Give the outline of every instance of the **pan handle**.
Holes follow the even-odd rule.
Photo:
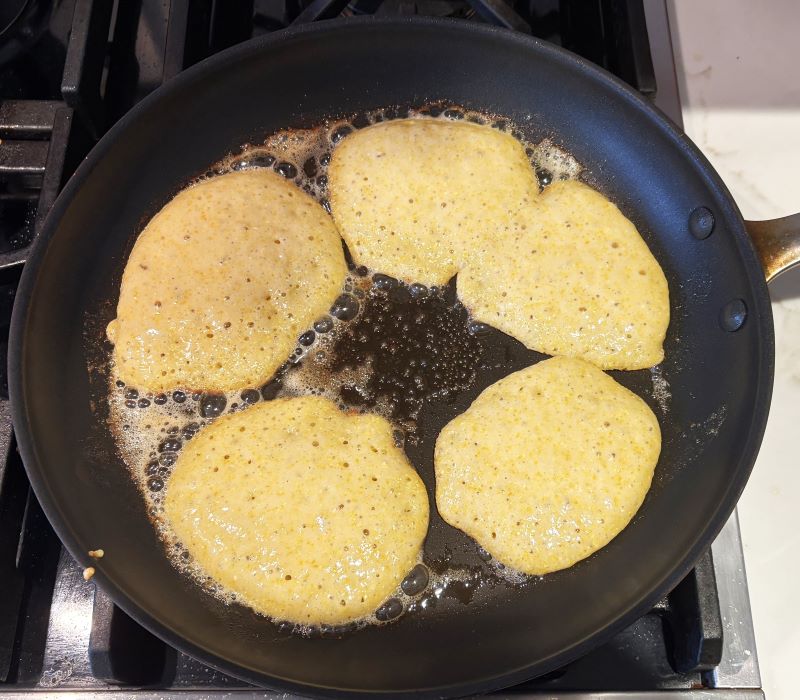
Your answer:
[[[763,268],[768,283],[782,273],[800,264],[800,213],[781,218],[761,221],[746,221],[745,226],[755,246]]]

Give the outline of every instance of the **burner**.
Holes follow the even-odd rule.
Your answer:
[[[8,62],[30,47],[39,35],[44,31],[53,3],[46,0],[4,0],[0,5],[0,65]]]
[[[13,31],[15,26],[23,13],[31,3],[31,0],[7,0],[0,5],[0,43],[4,42],[9,38],[8,35]]]
[[[420,15],[436,17],[445,17],[469,19],[475,16],[475,11],[468,2],[461,0],[352,0],[343,11],[344,16],[374,14],[379,16],[392,15],[396,16],[411,15]]]

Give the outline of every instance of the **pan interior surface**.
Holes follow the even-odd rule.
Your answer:
[[[170,643],[230,673],[267,686],[327,694],[375,692],[457,695],[507,686],[562,665],[644,611],[679,580],[724,523],[744,485],[764,430],[772,379],[773,331],[763,276],[732,200],[699,154],[643,102],[603,74],[563,52],[511,33],[445,21],[367,21],[321,24],[237,47],[183,74],[127,115],[88,157],[57,202],[24,274],[14,318],[10,372],[18,441],[36,493],[62,539],[79,562],[88,563],[88,549],[105,549],[97,578],[119,605]],[[434,100],[509,117],[530,142],[550,138],[584,164],[594,184],[636,224],[668,277],[672,315],[661,372],[672,393],[665,412],[656,403],[648,373],[614,373],[615,378],[655,405],[662,426],[663,446],[652,489],[632,524],[600,552],[575,566],[522,587],[498,586],[490,597],[467,604],[444,599],[435,607],[392,624],[342,635],[291,636],[245,607],[223,605],[171,567],[104,421],[103,367],[86,364],[87,350],[114,314],[121,273],[135,237],[149,217],[185,185],[244,143],[260,143],[268,134],[390,106],[418,106]],[[432,495],[433,439],[452,411],[462,411],[478,391],[466,390],[446,410],[432,407],[420,417],[420,448],[408,452]],[[470,565],[477,555],[473,546],[434,515],[425,557]],[[719,322],[722,307],[739,298],[749,311],[742,329],[728,333]],[[703,240],[690,235],[689,214],[702,205],[716,218],[713,233]],[[497,354],[507,359],[500,376],[534,360],[498,338]]]

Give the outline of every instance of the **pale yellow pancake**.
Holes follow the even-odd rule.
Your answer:
[[[116,318],[108,328],[119,378],[143,390],[158,391],[173,388],[223,391],[264,381],[288,358],[299,334],[330,308],[347,274],[340,238],[331,218],[315,200],[276,173],[260,169],[231,173],[205,180],[179,193],[149,222],[134,245],[123,275]]]
[[[487,239],[457,278],[458,296],[476,318],[522,341],[527,347],[547,354],[581,357],[604,369],[638,369],[654,366],[663,360],[663,345],[670,314],[667,282],[661,268],[632,223],[604,196],[576,180],[550,184],[536,204],[522,211],[513,232]]]
[[[407,281],[431,285],[445,284],[464,264],[477,236],[499,236],[509,225],[510,215],[538,197],[538,185],[522,144],[510,135],[487,126],[434,119],[408,119],[380,123],[348,135],[334,149],[329,169],[329,193],[334,218],[356,261],[378,271]]]
[[[390,423],[375,415],[347,415],[326,399],[310,396],[268,401],[247,410],[218,419],[184,447],[166,487],[165,512],[168,523],[202,569],[229,592],[265,616],[306,624],[340,624],[373,613],[392,593],[417,562],[428,525],[428,498],[423,482],[394,443]]]
[[[641,399],[588,362],[568,358],[553,358],[505,377],[485,390],[464,413],[450,422],[440,433],[435,447],[436,502],[443,519],[470,535],[498,561],[526,574],[543,574],[571,566],[607,544],[626,526],[639,508],[649,488],[660,451],[660,430],[656,417]]]

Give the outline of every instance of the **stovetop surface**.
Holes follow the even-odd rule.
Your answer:
[[[427,14],[497,24],[560,44],[609,69],[651,98],[657,91],[648,33],[655,25],[645,14],[642,0],[601,0],[592,4],[573,0],[525,0],[507,4],[502,0],[252,0],[230,3],[207,0],[138,0],[131,2],[96,0],[37,1],[27,3],[13,37],[19,50],[8,58],[9,32],[0,26],[0,355],[0,687],[0,693],[104,694],[111,691],[145,697],[236,695],[270,695],[173,650],[132,621],[92,584],[61,546],[33,495],[15,446],[8,402],[6,362],[10,316],[19,275],[31,243],[64,182],[98,138],[135,103],[184,68],[233,44],[298,23],[338,16]],[[652,610],[598,649],[563,668],[509,691],[518,696],[645,697],[645,691],[719,697],[760,696],[759,679],[736,516],[679,587]]]

